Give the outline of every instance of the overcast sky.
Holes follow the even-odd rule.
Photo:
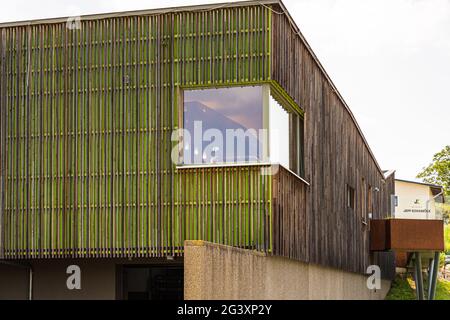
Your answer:
[[[396,169],[398,178],[413,179],[419,171],[431,161],[432,156],[450,142],[450,0],[285,0],[284,3],[304,35],[355,115],[382,169]],[[202,0],[154,1],[132,0],[42,0],[38,1],[14,0],[1,2],[0,22],[95,13],[208,3],[225,2]]]

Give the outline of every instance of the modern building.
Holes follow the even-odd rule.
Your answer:
[[[381,170],[353,114],[280,0],[262,0],[0,24],[0,145],[1,149],[0,246],[0,297],[23,299],[163,299],[168,298],[215,299],[382,299],[387,292],[394,267],[392,252],[385,246],[371,250],[371,219],[384,222],[391,212],[391,196],[395,194],[394,173]],[[367,288],[367,270],[370,265],[380,265],[383,279],[377,290]]]

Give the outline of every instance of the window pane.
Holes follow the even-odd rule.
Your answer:
[[[289,116],[288,112],[283,109],[278,103],[278,102],[271,97],[269,105],[269,139],[270,159],[272,163],[278,163],[286,168],[290,169],[289,158],[290,153],[289,146],[289,142],[290,138],[289,131],[290,124],[289,123]]]
[[[194,90],[185,90],[184,95],[184,128],[188,134],[187,139],[185,132],[183,159],[183,163],[188,164],[232,162],[255,162],[261,160],[262,150],[258,138],[259,130],[263,128],[262,120],[263,100],[263,88],[258,86]]]
[[[305,171],[304,162],[304,121],[302,117],[296,116],[298,124],[297,127],[297,138],[296,142],[297,156],[297,174],[303,177],[304,177],[305,174],[304,169]]]
[[[291,113],[290,116],[290,151],[291,152],[290,157],[290,163],[291,167],[290,169],[298,175],[303,177],[304,175],[303,145],[303,118],[299,115],[295,113]]]

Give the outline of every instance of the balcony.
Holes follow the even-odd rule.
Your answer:
[[[371,233],[370,234],[370,247],[371,251],[385,251],[392,250],[406,252],[429,251],[444,251],[444,228],[442,220],[401,219],[387,219],[385,220],[372,220],[370,224]]]

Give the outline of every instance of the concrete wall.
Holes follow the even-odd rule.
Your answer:
[[[383,299],[391,284],[387,281],[382,281],[382,289],[376,292],[369,291],[366,286],[366,277],[362,275],[300,262],[279,257],[267,256],[262,253],[198,241],[187,241],[185,245],[185,256],[184,261],[185,271],[185,299]],[[62,259],[30,261],[33,268],[33,299],[116,299],[116,265],[127,264],[154,263],[158,261],[146,260],[81,259],[76,260]],[[0,265],[0,299],[28,299],[28,269]],[[66,269],[71,263],[81,267],[81,290],[68,290],[66,284],[67,276]]]
[[[108,260],[91,260],[85,259],[83,260],[50,260],[33,263],[34,278],[33,285],[33,299],[65,299],[115,299],[116,293],[116,283],[115,264]],[[67,267],[72,264],[77,265],[81,268],[81,290],[70,290],[67,288],[66,281],[69,275],[66,272]]]
[[[94,260],[82,259],[78,260],[60,259],[53,259],[51,260],[41,260],[27,261],[26,264],[31,264],[33,271],[33,299],[97,299],[115,299],[116,293],[116,283],[115,264],[109,260]],[[28,269],[15,267],[4,265],[0,265],[0,299],[28,299],[29,274]],[[81,290],[69,290],[66,285],[66,281],[69,276],[66,272],[67,267],[72,264],[80,266],[81,271]]]
[[[57,300],[86,299],[90,300],[97,299],[113,299],[120,298],[121,291],[121,287],[117,280],[116,268],[121,268],[122,265],[136,265],[140,264],[151,265],[165,264],[180,265],[183,261],[171,261],[169,262],[165,259],[151,258],[145,259],[63,259],[33,260],[23,261],[23,265],[31,265],[33,269],[33,299],[39,300],[44,299]],[[0,299],[28,299],[28,286],[29,282],[28,269],[0,264]],[[71,265],[76,265],[80,267],[81,271],[81,290],[68,290],[66,283],[67,279],[70,275],[66,273],[67,267]]]
[[[300,262],[284,258],[265,255],[257,252],[246,250],[199,241],[185,241],[185,299],[383,299],[390,288],[390,282],[382,279],[382,288],[376,292],[368,290],[366,286],[366,277],[362,275]]]
[[[0,264],[0,300],[12,299],[17,300],[23,300],[28,299],[28,282],[29,276],[28,269],[19,266],[15,266]]]

